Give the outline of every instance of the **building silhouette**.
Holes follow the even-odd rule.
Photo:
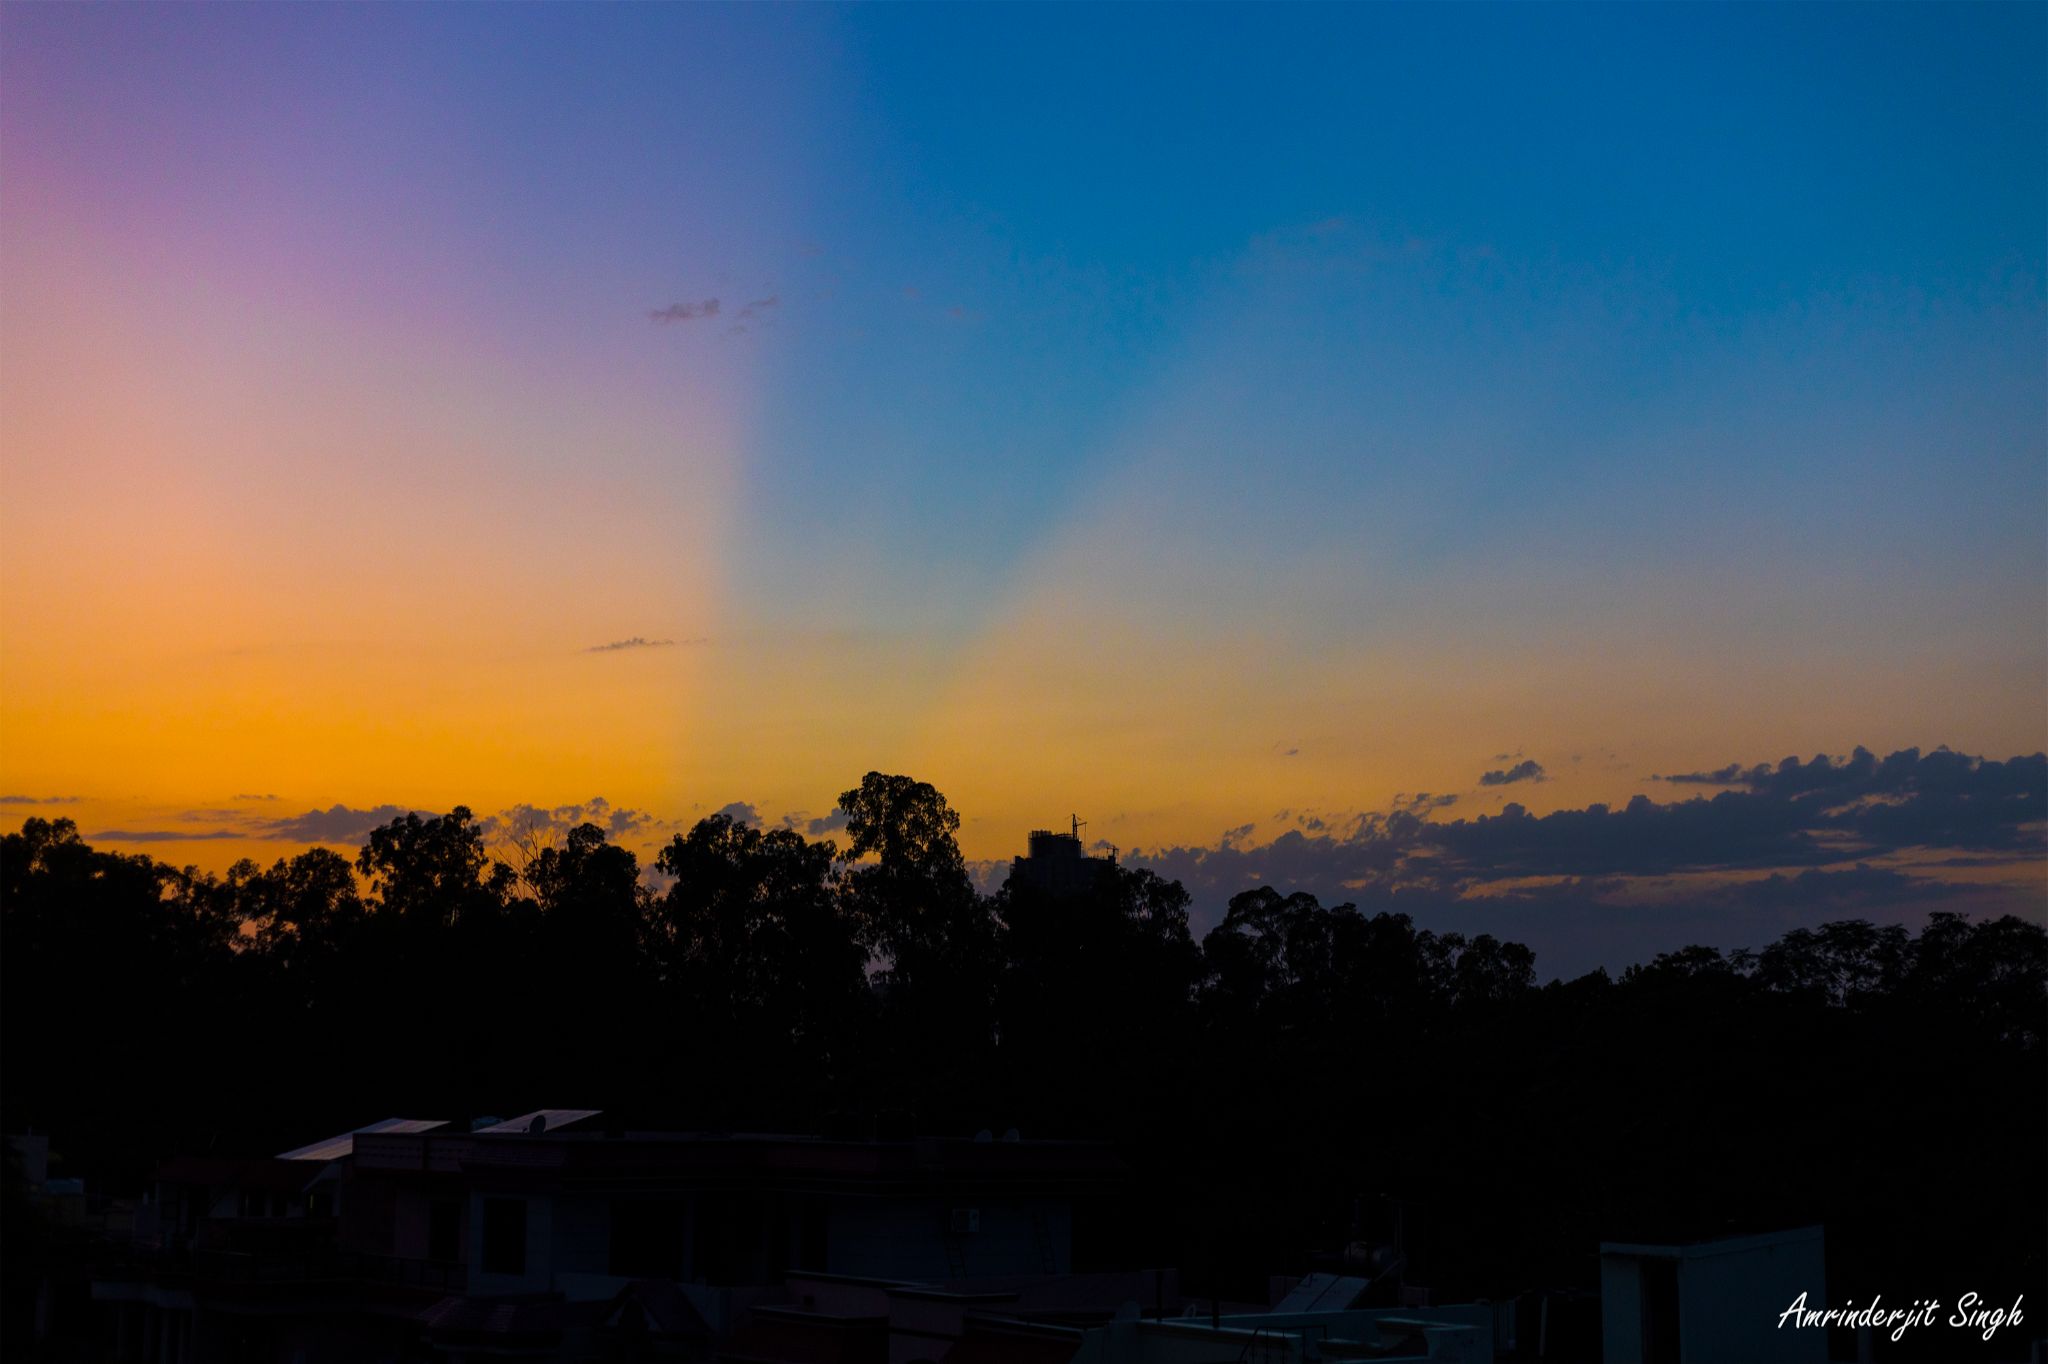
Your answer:
[[[1084,894],[1093,889],[1116,865],[1115,849],[1101,857],[1087,855],[1079,832],[1084,823],[1076,817],[1071,822],[1069,833],[1039,828],[1029,834],[1027,855],[1012,859],[1011,884],[1029,888],[1041,894],[1057,896]]]

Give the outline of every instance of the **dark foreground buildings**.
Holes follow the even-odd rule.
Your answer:
[[[1266,1303],[1219,1302],[1186,1293],[1174,1267],[1076,1270],[1076,1246],[1130,1173],[1105,1145],[981,1133],[965,1139],[837,1140],[798,1136],[621,1131],[590,1110],[543,1110],[469,1131],[449,1123],[393,1119],[263,1160],[180,1157],[164,1162],[145,1201],[95,1228],[95,1249],[66,1275],[54,1264],[40,1290],[37,1327],[45,1357],[169,1364],[341,1364],[345,1361],[684,1360],[761,1364],[1305,1364],[1311,1359],[1487,1361],[1510,1356],[1518,1323],[1514,1304],[1359,1306],[1375,1296],[1371,1271],[1276,1279]]]
[[[682,1360],[726,1364],[1337,1364],[1341,1361],[1611,1360],[1827,1361],[1828,1334],[1770,1330],[1774,1302],[1825,1283],[1825,1238],[1819,1228],[1693,1245],[1602,1245],[1601,1294],[1529,1293],[1510,1301],[1439,1305],[1405,1282],[1400,1252],[1346,1255],[1320,1272],[1272,1277],[1263,1302],[1220,1301],[1188,1291],[1176,1267],[1083,1265],[1088,1239],[1132,1172],[1103,1144],[978,1133],[965,1139],[850,1140],[767,1134],[626,1131],[592,1110],[551,1109],[469,1125],[394,1118],[261,1160],[190,1156],[165,1160],[146,1199],[88,1217],[79,1182],[43,1179],[46,1142],[11,1138],[48,1214],[74,1231],[71,1256],[37,1266],[34,1357],[139,1364],[402,1364],[418,1362]]]

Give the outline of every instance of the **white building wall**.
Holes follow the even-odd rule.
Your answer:
[[[1604,1364],[1643,1364],[1643,1305],[1641,1293],[1641,1259],[1631,1256],[1602,1254],[1600,1261],[1600,1299]]]
[[[1818,1228],[1768,1237],[1750,1238],[1744,1243],[1690,1247],[1679,1264],[1681,1364],[1827,1364],[1827,1331],[1819,1329],[1778,1328],[1781,1313],[1804,1292],[1809,1304],[1826,1304],[1824,1244]]]
[[[1649,1262],[1676,1263],[1679,1364],[1827,1364],[1827,1331],[1777,1326],[1782,1313],[1804,1292],[1810,1305],[1826,1303],[1824,1233],[1818,1226],[1679,1246],[1603,1245],[1601,1257],[1601,1305],[1604,1360],[1609,1364],[1642,1364],[1644,1343],[1643,1266]]]

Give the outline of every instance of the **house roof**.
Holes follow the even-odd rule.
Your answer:
[[[388,1118],[357,1129],[282,1153],[276,1159],[290,1161],[327,1161],[344,1158],[353,1153],[355,1135],[361,1134],[400,1133],[418,1133],[446,1126],[448,1120],[429,1120]]]
[[[548,1108],[534,1111],[476,1129],[477,1133],[525,1133],[531,1131],[552,1132],[600,1115],[602,1111],[559,1108]],[[534,1125],[537,1119],[541,1124],[537,1129]]]

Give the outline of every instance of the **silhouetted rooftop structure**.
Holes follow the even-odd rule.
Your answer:
[[[1091,857],[1086,854],[1079,830],[1084,824],[1076,817],[1071,822],[1069,833],[1040,828],[1029,833],[1027,855],[1013,860],[1011,881],[1046,894],[1059,895],[1083,893],[1093,888],[1099,878],[1115,866],[1114,850],[1107,857]]]

